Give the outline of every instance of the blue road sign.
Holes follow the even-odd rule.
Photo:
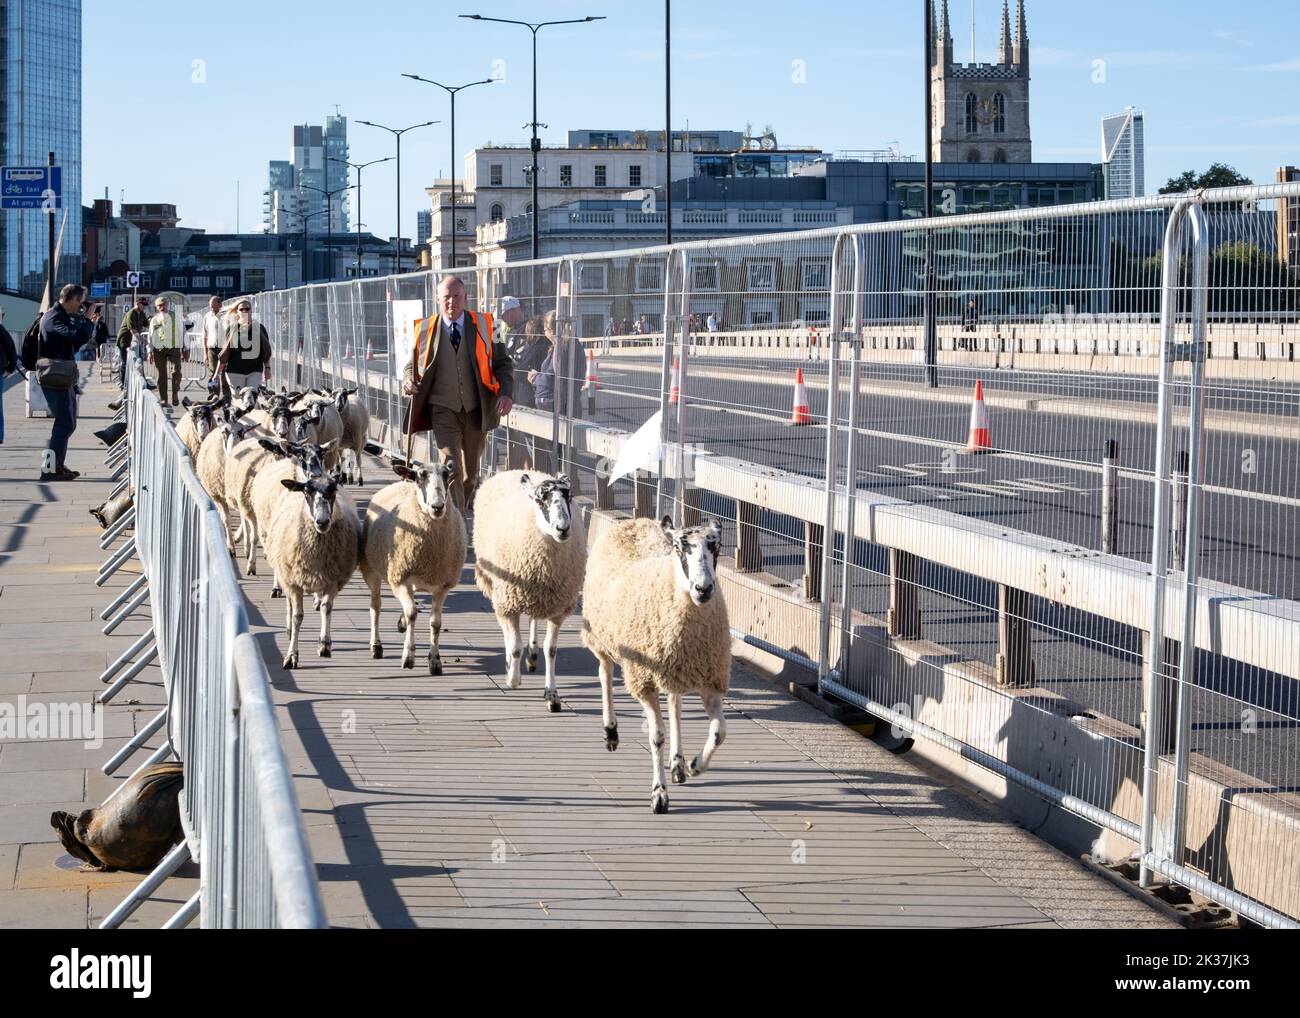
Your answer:
[[[7,166],[0,169],[0,209],[44,209],[61,207],[62,202],[61,183],[61,167],[21,167]]]
[[[90,294],[91,298],[108,298],[110,295],[110,286],[108,282],[99,282],[97,283],[92,283],[90,287]]]

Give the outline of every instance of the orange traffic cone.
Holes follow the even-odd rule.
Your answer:
[[[367,339],[365,359],[369,361],[374,359],[373,344],[373,340]]]
[[[594,351],[589,349],[587,356],[587,370],[584,385],[584,389],[589,390],[594,390],[599,388],[599,383],[594,355]]]
[[[795,426],[812,424],[812,417],[810,412],[808,395],[801,368],[797,367],[792,412],[792,416],[788,423]]]
[[[681,375],[680,364],[680,359],[675,356],[673,368],[672,383],[668,401],[670,405],[677,404],[680,396]]]
[[[982,390],[982,381],[977,379],[971,411],[967,448],[966,452],[977,453],[991,451],[992,447],[989,417]]]

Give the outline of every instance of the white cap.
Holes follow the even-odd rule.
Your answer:
[[[519,300],[512,296],[506,296],[501,300],[500,309],[500,313],[504,313],[516,309],[520,309],[521,305]]]

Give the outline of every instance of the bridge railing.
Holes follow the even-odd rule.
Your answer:
[[[136,364],[128,368],[129,392],[126,409],[129,484],[134,496],[134,525],[127,545],[140,559],[143,591],[152,612],[152,635],[166,693],[166,707],[155,723],[166,740],[140,767],[173,758],[183,764],[184,782],[179,808],[185,838],[105,920],[103,928],[116,928],[172,874],[190,859],[199,865],[199,890],[165,925],[183,928],[197,915],[203,928],[324,927],[326,921],[290,770],[281,745],[266,669],[249,629],[242,596],[225,543],[225,521],[198,481],[188,454]],[[100,700],[111,700],[137,668],[120,678]],[[105,770],[110,772],[126,758],[121,754]]]
[[[923,741],[917,745],[1001,795],[1046,797],[1101,828],[1100,853],[1137,860],[1147,883],[1164,873],[1270,925],[1291,925],[1300,914],[1300,803],[1295,796],[1300,663],[1300,580],[1291,558],[1300,533],[1300,482],[1287,466],[1300,434],[1288,351],[1270,347],[1247,374],[1216,371],[1218,329],[1287,331],[1300,294],[1295,273],[1277,259],[1272,203],[1300,195],[1300,185],[1271,186],[601,252],[462,270],[472,306],[498,311],[505,296],[518,298],[529,321],[514,328],[559,350],[553,401],[537,410],[530,386],[489,450],[490,462],[568,470],[596,511],[721,518],[731,564],[723,578],[738,637],[815,675],[820,691],[864,708]],[[401,367],[409,355],[409,318],[433,312],[433,273],[257,294],[254,305],[273,335],[276,385],[357,385],[370,404],[376,440],[401,452]],[[1013,363],[979,361],[958,339],[985,336],[999,314],[1026,331],[1055,328],[1052,345],[1019,333]],[[1081,367],[1068,359],[1100,354],[1074,342],[1112,318],[1143,367]],[[653,421],[663,454],[632,478],[610,484],[607,470],[628,435]],[[797,343],[720,357],[698,327],[712,313],[732,335],[791,337]],[[986,438],[971,417],[975,383],[982,383],[991,424]],[[816,359],[796,345],[814,333]]]

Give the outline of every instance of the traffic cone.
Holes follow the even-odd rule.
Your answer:
[[[584,390],[593,391],[599,388],[599,383],[594,355],[594,351],[589,349],[587,355],[587,370],[584,385]]]
[[[674,357],[672,383],[668,401],[670,405],[678,404],[680,393],[681,376],[680,367],[680,358]]]
[[[968,437],[967,452],[976,453],[991,451],[992,447],[989,417],[982,390],[982,381],[977,379],[971,412]]]
[[[365,358],[368,361],[374,359],[373,344],[373,340],[367,338],[367,342]]]
[[[795,426],[808,425],[812,424],[812,417],[810,412],[808,395],[801,368],[797,367],[796,372],[792,414],[789,424]]]

